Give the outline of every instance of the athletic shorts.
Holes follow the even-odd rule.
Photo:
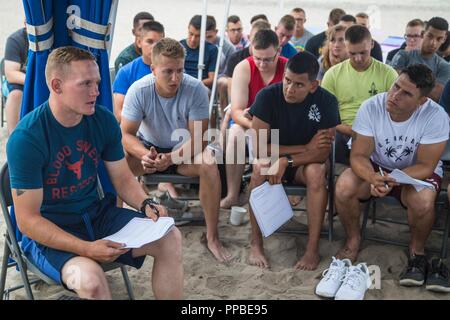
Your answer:
[[[116,197],[112,194],[106,194],[105,198],[99,201],[88,209],[80,217],[80,223],[66,226],[60,226],[61,229],[85,241],[93,241],[104,238],[117,232],[135,217],[146,217],[142,213],[127,209],[115,207]],[[56,282],[63,286],[61,271],[67,261],[77,256],[77,254],[63,251],[44,246],[24,236],[22,243],[23,250],[27,256],[35,265],[41,271]],[[141,268],[146,256],[132,258],[132,249],[119,257],[114,261],[137,268]]]

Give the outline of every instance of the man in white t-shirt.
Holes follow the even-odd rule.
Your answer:
[[[440,159],[449,136],[449,128],[448,117],[443,108],[426,97],[436,84],[431,70],[423,64],[410,65],[401,72],[388,93],[381,93],[365,101],[359,110],[352,127],[352,146],[350,158],[351,167],[344,171],[336,183],[336,208],[347,235],[347,240],[344,247],[337,254],[338,258],[348,258],[355,262],[360,244],[360,229],[359,225],[360,207],[359,200],[368,200],[371,196],[382,197],[388,195],[396,197],[407,210],[411,236],[409,248],[410,256],[407,266],[400,276],[400,284],[410,286],[423,285],[428,263],[424,254],[424,247],[434,222],[434,203],[440,188],[443,171]],[[411,185],[399,185],[388,173],[398,168],[413,178],[431,183],[432,187],[418,191]]]

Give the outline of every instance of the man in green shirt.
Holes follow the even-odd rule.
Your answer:
[[[362,102],[379,93],[388,91],[397,77],[396,71],[391,67],[371,57],[370,53],[373,46],[373,40],[369,30],[365,27],[360,25],[353,25],[346,30],[345,37],[345,43],[349,59],[330,68],[325,75],[322,82],[322,87],[335,95],[339,103],[339,110],[342,123],[336,127],[336,162],[345,164],[349,164],[349,155],[350,151],[347,144],[351,136],[353,122]]]
[[[133,20],[133,26],[132,33],[135,37],[135,41],[124,49],[123,49],[119,55],[116,59],[114,65],[116,75],[120,68],[128,63],[141,56],[141,50],[138,45],[139,32],[141,28],[144,23],[150,21],[154,20],[154,16],[147,12],[140,12],[136,14]]]

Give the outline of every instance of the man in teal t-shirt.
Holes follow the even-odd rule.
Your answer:
[[[96,105],[100,80],[99,69],[92,54],[76,47],[62,47],[51,51],[46,66],[46,79],[50,92],[49,100],[22,119],[12,134],[7,144],[7,153],[13,198],[18,226],[24,237],[22,247],[26,254],[41,271],[55,281],[76,292],[81,298],[96,299],[110,299],[111,295],[104,273],[99,264],[115,261],[140,268],[148,254],[154,256],[153,290],[156,298],[177,299],[182,298],[183,272],[181,250],[181,233],[175,228],[160,239],[136,249],[128,250],[124,244],[102,239],[117,232],[135,217],[148,217],[155,221],[161,216],[167,216],[166,209],[149,199],[132,174],[125,160],[119,127],[113,115],[106,108]],[[100,200],[97,194],[97,172],[100,160],[103,160],[114,187],[121,199],[140,212],[115,207],[115,196],[108,195]],[[73,270],[77,270],[84,276],[74,281]]]
[[[349,55],[349,59],[334,66],[327,71],[321,83],[322,87],[335,95],[339,103],[339,110],[342,123],[336,127],[336,161],[345,164],[349,164],[349,155],[350,151],[347,145],[352,133],[352,125],[357,112],[364,101],[377,94],[388,91],[397,77],[397,73],[393,68],[378,61],[370,56],[370,54],[373,44],[372,36],[366,27],[359,25],[353,25],[346,30],[345,35],[345,43],[347,51]]]

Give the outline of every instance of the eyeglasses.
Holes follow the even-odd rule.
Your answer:
[[[404,37],[406,39],[417,39],[422,37],[422,35],[420,34],[405,34]]]
[[[233,29],[228,29],[228,32],[234,32],[232,33],[237,32],[242,32],[243,30],[243,28],[231,28]]]
[[[264,63],[268,64],[274,62],[276,57],[277,57],[278,53],[278,50],[277,52],[273,57],[265,58],[260,58],[253,55],[253,58],[255,62],[260,63]]]

